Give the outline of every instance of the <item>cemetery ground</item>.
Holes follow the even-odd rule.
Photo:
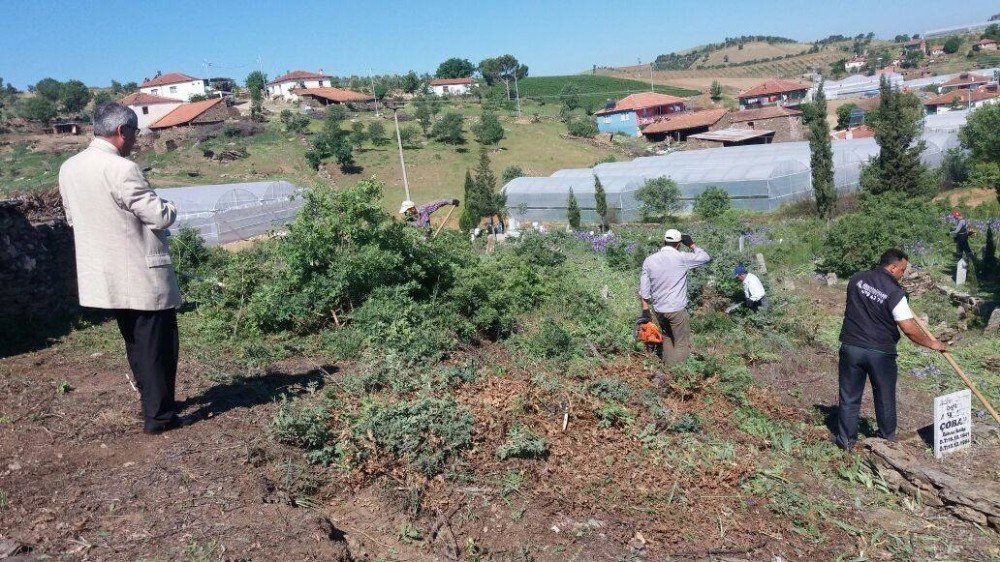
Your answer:
[[[865,451],[845,454],[831,444],[829,431],[836,405],[836,351],[845,285],[813,275],[824,223],[791,211],[771,215],[728,215],[716,221],[685,219],[682,226],[717,258],[693,278],[695,359],[669,372],[631,341],[638,267],[629,244],[655,248],[661,230],[652,226],[624,229],[605,247],[586,234],[535,236],[488,251],[446,231],[412,262],[444,254],[468,267],[441,296],[415,298],[386,287],[364,305],[314,328],[268,329],[289,304],[275,300],[273,309],[254,310],[255,303],[283,282],[266,274],[275,256],[294,261],[283,249],[339,224],[301,218],[286,239],[272,240],[234,255],[213,251],[202,264],[180,261],[178,268],[208,278],[186,290],[196,300],[180,314],[182,346],[178,393],[187,413],[201,412],[201,422],[154,438],[140,434],[136,395],[125,379],[127,363],[113,320],[79,320],[73,332],[51,341],[34,340],[0,362],[0,535],[35,555],[68,560],[694,560],[984,560],[998,557],[996,522],[957,517],[952,506],[935,506],[928,495],[911,496],[871,469]],[[928,437],[933,396],[963,388],[940,357],[900,343],[900,443],[895,447],[981,491],[996,487],[1000,434],[991,419],[975,415],[973,447],[935,462]],[[915,310],[952,341],[955,356],[995,404],[1000,401],[1000,338],[983,333],[983,318],[958,319],[953,301],[935,285],[949,286],[949,248],[938,240],[937,251],[914,257],[922,273],[908,280]],[[733,287],[725,272],[759,251],[769,266],[763,278],[776,305],[769,316],[725,316]],[[233,287],[241,275],[252,278],[248,304],[230,310],[212,283]],[[378,217],[370,230],[346,217],[356,237],[411,235]],[[484,302],[469,318],[478,329],[441,330],[441,324],[475,300]],[[333,196],[329,213],[379,191],[358,189]],[[865,391],[863,433],[874,435],[870,391]],[[733,232],[752,231],[748,254],[736,253]],[[996,288],[982,281],[970,290],[995,299]]]

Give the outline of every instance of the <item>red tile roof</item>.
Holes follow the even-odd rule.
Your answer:
[[[165,103],[170,103],[177,104],[182,103],[180,100],[176,99],[153,95],[140,92],[135,92],[121,99],[119,103],[126,106],[151,105]]]
[[[739,98],[744,98],[791,92],[810,89],[813,84],[805,82],[784,80],[768,80],[739,94]]]
[[[836,131],[830,135],[836,140],[844,140],[850,138],[866,138],[873,137],[875,132],[873,128],[867,125],[861,125],[841,131]]]
[[[299,70],[295,70],[285,74],[268,83],[268,85],[272,85],[285,82],[304,80],[312,80],[329,79],[333,76],[325,74]]]
[[[688,111],[672,114],[647,126],[642,129],[642,134],[665,133],[708,126],[712,125],[719,121],[726,112],[726,109],[711,109],[707,110]]]
[[[961,86],[965,85],[984,84],[989,82],[988,77],[973,73],[961,73],[946,81],[939,85],[942,87]]]
[[[146,81],[140,85],[140,88],[145,88],[195,81],[200,79],[181,73],[168,73]]]
[[[1000,90],[993,88],[980,88],[975,90],[961,89],[937,96],[923,102],[924,106],[937,106],[950,105],[956,102],[960,105],[973,103],[994,98],[1000,97]]]
[[[432,86],[455,85],[472,84],[476,83],[476,80],[470,77],[465,78],[459,78],[437,79],[431,80],[429,84]]]
[[[595,112],[596,115],[626,111],[633,111],[646,108],[675,104],[682,104],[686,102],[684,98],[652,92],[644,92],[642,93],[632,94],[618,101],[612,109],[605,109]]]
[[[295,88],[291,90],[295,95],[319,98],[338,103],[369,101],[373,99],[370,95],[359,93],[351,90],[329,87],[321,88]]]
[[[761,108],[738,111],[731,113],[731,122],[741,122],[774,118],[798,116],[803,113],[799,110],[777,106],[770,106]]]
[[[224,101],[221,97],[213,99],[184,104],[178,107],[151,125],[149,129],[160,129],[172,127],[185,124],[190,122],[218,104]]]

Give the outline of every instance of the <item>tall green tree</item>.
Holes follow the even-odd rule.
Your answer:
[[[511,99],[510,91],[512,82],[516,79],[522,79],[528,75],[528,66],[521,64],[513,55],[506,54],[501,56],[492,58],[487,58],[479,63],[479,70],[489,85],[503,82],[505,86],[508,100]]]
[[[570,188],[567,200],[567,220],[570,227],[574,229],[579,229],[581,222],[581,213],[579,205],[572,188]]]
[[[665,220],[669,215],[682,209],[683,205],[680,199],[680,190],[676,183],[668,177],[660,177],[646,180],[642,186],[635,193],[636,198],[640,203],[645,220],[655,219]]]
[[[63,84],[57,80],[50,78],[44,78],[35,84],[34,90],[37,95],[45,98],[51,102],[55,103],[59,101],[62,93]]]
[[[34,96],[29,98],[23,98],[18,101],[16,108],[18,115],[28,120],[37,121],[47,124],[57,116],[57,109],[55,104],[47,98],[42,96]]]
[[[430,105],[425,95],[415,99],[415,116],[425,136],[429,134],[433,121],[433,117]]]
[[[440,64],[435,74],[437,78],[447,79],[471,77],[475,71],[475,66],[469,60],[456,57],[448,59]]]
[[[982,251],[982,263],[981,267],[982,273],[981,277],[992,279],[1000,277],[1000,264],[997,257],[995,234],[992,223],[988,225],[985,240],[985,244]]]
[[[420,90],[421,82],[415,71],[411,70],[402,78],[402,83],[401,88],[406,93],[412,94]]]
[[[829,125],[827,119],[827,106],[823,81],[818,86],[814,100],[811,104],[813,110],[808,113],[807,125],[809,132],[810,162],[814,195],[818,215],[822,218],[828,220],[832,217],[836,204],[837,194],[834,182],[833,157]]]
[[[601,222],[601,227],[602,231],[606,231],[608,227],[608,223],[607,218],[608,210],[606,193],[598,176],[595,173],[594,178],[594,186],[595,210]]]
[[[980,107],[971,112],[967,118],[967,122],[959,130],[959,138],[963,147],[969,150],[971,163],[970,184],[982,186],[993,186],[1000,202],[1000,105],[995,104]]]
[[[263,120],[263,107],[264,89],[266,88],[267,78],[263,72],[259,71],[253,71],[247,77],[245,81],[246,86],[250,94],[251,102],[250,115],[252,120],[259,121]]]
[[[462,231],[467,231],[475,229],[484,214],[483,208],[484,206],[475,182],[469,170],[466,170],[464,185],[464,205],[459,218],[459,226]]]
[[[496,146],[505,137],[505,132],[496,114],[492,111],[484,110],[481,115],[480,119],[471,129],[477,140],[481,145],[487,145]]]
[[[482,217],[487,217],[492,228],[494,221],[494,217],[502,217],[505,211],[503,207],[505,203],[505,197],[496,192],[496,177],[491,168],[491,163],[486,148],[481,146],[479,161],[475,171],[474,178],[477,205],[481,205]]]
[[[872,193],[899,192],[914,196],[926,194],[928,190],[927,171],[920,159],[925,144],[920,138],[924,112],[921,102],[913,93],[901,92],[891,86],[884,74],[880,83],[880,98],[878,106],[866,115],[866,121],[875,129],[874,137],[880,148],[879,155],[875,158],[873,175],[876,180],[862,187]]]
[[[723,92],[721,84],[717,81],[713,81],[710,87],[710,96],[713,101],[718,101],[723,97]]]
[[[324,123],[323,130],[313,138],[313,148],[306,152],[306,158],[314,169],[318,169],[323,160],[333,156],[342,170],[347,171],[355,167],[350,138],[350,134],[341,127],[341,121],[331,112]]]
[[[82,82],[78,80],[70,80],[62,84],[59,100],[64,110],[69,113],[76,113],[81,111],[85,108],[92,98],[92,94],[89,88]]]
[[[390,142],[383,124],[378,121],[371,121],[368,126],[368,136],[374,146],[382,146],[386,145]]]
[[[454,112],[448,112],[441,119],[434,123],[430,134],[442,143],[456,145],[465,143],[463,126],[464,122],[462,115]]]
[[[843,130],[849,128],[850,124],[850,119],[853,112],[858,106],[853,103],[846,103],[846,104],[839,106],[836,111],[837,117],[837,122],[836,129]]]

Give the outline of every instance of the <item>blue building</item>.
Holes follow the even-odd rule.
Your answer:
[[[686,110],[685,100],[679,97],[651,92],[644,92],[630,95],[616,102],[611,102],[603,109],[594,113],[599,133],[622,133],[634,136],[640,136],[642,128],[670,114]]]

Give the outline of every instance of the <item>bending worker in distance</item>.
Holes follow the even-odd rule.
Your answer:
[[[920,329],[908,304],[904,290],[898,281],[903,277],[908,265],[908,256],[900,250],[890,249],[883,253],[876,268],[854,274],[848,282],[844,319],[840,335],[841,347],[839,353],[839,419],[835,441],[842,448],[849,451],[856,443],[858,431],[860,405],[863,394],[866,376],[871,380],[879,437],[889,440],[895,440],[897,425],[896,400],[897,366],[896,349],[900,330],[916,344],[938,351],[948,351],[946,345],[927,335]]]
[[[764,287],[759,278],[754,274],[749,272],[745,266],[739,264],[734,271],[734,279],[739,280],[743,288],[745,300],[743,304],[749,309],[754,312],[761,311],[767,311],[769,304]]]
[[[420,228],[430,228],[430,215],[442,207],[450,204],[457,207],[461,202],[457,199],[442,199],[427,203],[418,207],[413,201],[405,200],[401,205],[399,212],[411,225]]]
[[[93,116],[94,138],[85,150],[68,159],[59,170],[59,187],[68,224],[73,228],[80,306],[112,311],[124,340],[127,358],[140,393],[144,433],[155,434],[180,427],[188,422],[178,416],[175,392],[179,345],[176,309],[182,303],[170,256],[166,230],[177,219],[174,204],[160,198],[149,186],[138,165],[127,158],[135,144],[138,131],[136,112],[118,103],[107,103],[98,107]]]
[[[690,236],[675,229],[665,231],[664,240],[665,244],[661,250],[647,257],[643,263],[640,281],[639,295],[642,301],[642,316],[648,319],[652,309],[664,335],[662,361],[668,365],[683,362],[691,353],[689,319],[686,307],[688,303],[687,286],[687,271],[706,265],[712,259],[707,252],[695,244]],[[691,252],[680,252],[682,242]]]

